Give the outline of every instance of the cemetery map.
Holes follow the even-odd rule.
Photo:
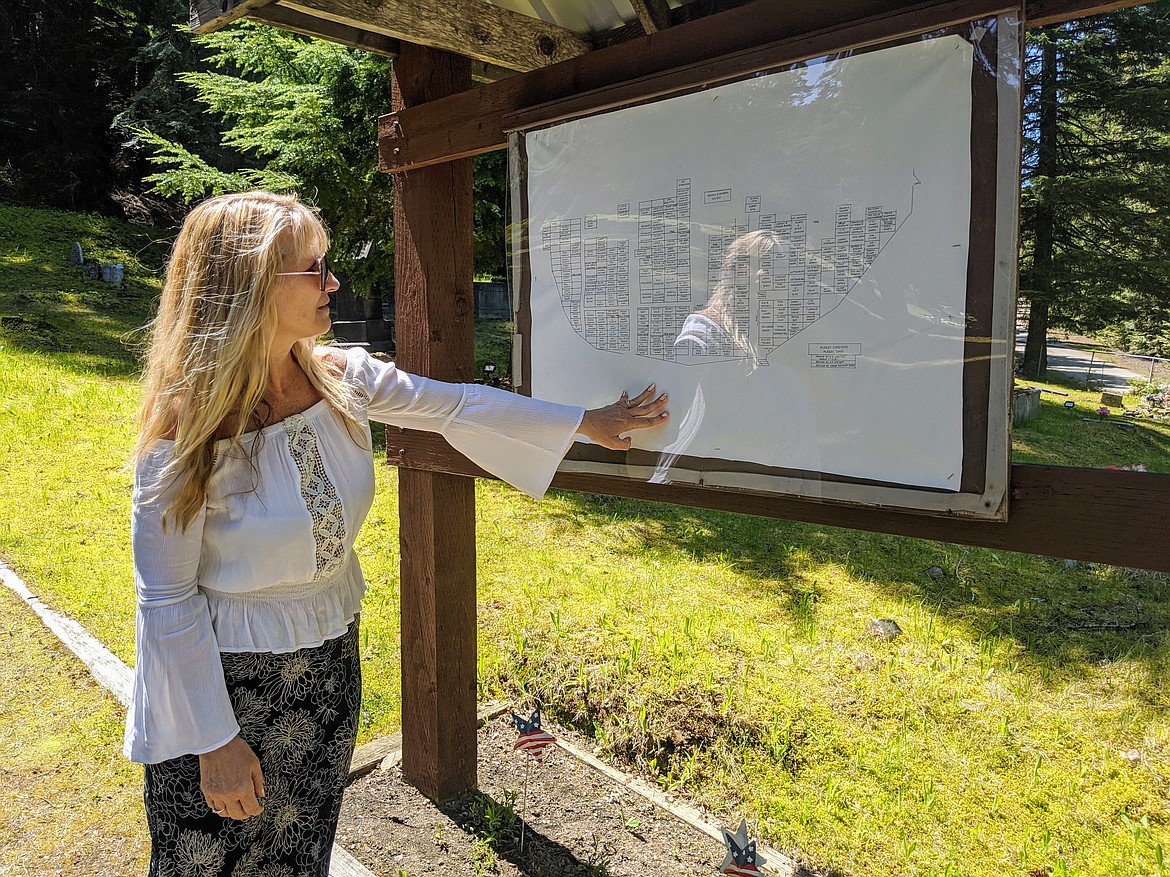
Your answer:
[[[976,127],[1012,117],[1018,97],[1008,91],[992,116],[978,115],[972,85],[979,40],[988,46],[996,31],[944,34],[845,56],[828,56],[750,78],[513,134],[512,262],[523,274],[517,289],[520,386],[539,399],[589,407],[608,405],[624,391],[634,395],[651,383],[670,397],[671,417],[665,428],[632,432],[633,448],[657,453],[653,476],[749,489],[799,490],[822,496],[829,482],[790,473],[817,473],[954,494],[963,474],[969,274],[988,262],[968,261],[987,224],[972,223],[977,180],[972,158]],[[994,145],[1009,163],[1016,159],[1013,124]],[[996,289],[1011,292],[1006,267]],[[996,45],[1002,50],[1014,37],[1005,33]]]
[[[766,365],[768,355],[835,310],[851,292],[913,212],[913,185],[907,187],[906,206],[844,203],[818,206],[819,212],[778,208],[759,194],[738,195],[732,188],[712,187],[693,192],[693,179],[678,178],[671,193],[613,204],[607,213],[549,219],[542,223],[537,257],[546,263],[571,330],[597,350],[694,365],[744,358]],[[854,367],[860,344],[817,345],[809,348],[811,367]],[[734,201],[743,210],[736,216],[726,210]]]

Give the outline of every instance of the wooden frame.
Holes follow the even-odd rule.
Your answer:
[[[407,469],[400,472],[400,498],[403,772],[407,779],[429,797],[442,801],[476,786],[476,687],[477,683],[474,483],[455,475]],[[452,381],[469,381],[473,378],[472,171],[470,160],[449,163],[394,179],[399,362],[410,371]],[[471,63],[468,59],[413,44],[404,44],[394,71],[392,98],[396,107],[408,107],[471,86]]]
[[[551,102],[577,97],[592,91],[697,64],[717,64],[724,56],[785,42],[789,54],[795,53],[798,40],[864,45],[866,31],[893,32],[882,20],[898,17],[909,34],[931,26],[944,27],[1003,7],[1004,3],[920,2],[913,0],[840,0],[818,4],[803,0],[756,0],[756,2],[644,37],[621,42],[568,61],[406,111],[388,114],[379,118],[379,147],[383,170],[396,172],[506,148],[507,142],[505,118]],[[1031,27],[1138,4],[1135,0],[1107,3],[1078,0],[1026,0],[1024,25]]]
[[[191,26],[197,33],[211,32],[243,16],[359,48],[384,45],[386,40],[402,40],[453,53],[506,70],[528,71],[584,54],[593,49],[590,37],[478,0],[444,0],[441,6],[417,0],[384,0],[378,4],[354,0],[242,0],[193,0],[191,7]]]
[[[1011,464],[1011,516],[1007,522],[990,522],[925,516],[892,509],[845,506],[792,497],[713,491],[690,485],[657,485],[576,473],[559,473],[552,481],[553,488],[724,511],[852,529],[1160,571],[1170,573],[1170,555],[1163,540],[1135,535],[1132,521],[1143,519],[1160,523],[1165,519],[1170,488],[1170,475],[1133,472]],[[387,430],[388,463],[396,466],[482,478],[494,478],[458,454],[439,436],[413,430]]]
[[[698,484],[711,491],[736,489],[744,493],[811,495],[825,500],[965,517],[1002,520],[1008,516],[1009,412],[1011,395],[1011,317],[1014,313],[1015,271],[996,268],[1016,253],[1018,174],[1000,175],[999,166],[1019,167],[1018,108],[1010,96],[1006,110],[1001,111],[1002,83],[1015,80],[1019,70],[1009,69],[1001,83],[996,44],[982,54],[988,64],[971,64],[971,200],[964,332],[962,470],[960,487],[953,492],[720,459],[678,456],[670,467],[671,482]],[[904,16],[893,16],[879,23],[891,29],[891,39],[883,39],[876,25],[857,33],[861,45],[826,45],[837,32],[812,39],[777,43],[727,56],[712,64],[697,64],[529,109],[503,119],[510,132],[535,130],[635,104],[639,105],[792,68],[795,63],[845,50],[858,54],[915,41],[924,36],[965,35],[979,24],[989,25],[993,13],[1007,12],[1001,0],[980,4],[976,19],[942,27],[920,23],[926,32],[907,36]],[[522,393],[532,392],[532,320],[526,166],[522,136],[512,134],[513,229],[520,231],[514,256],[516,331],[520,350],[517,386]],[[571,449],[560,471],[646,481],[655,475],[662,455],[648,451],[617,452],[579,443]]]

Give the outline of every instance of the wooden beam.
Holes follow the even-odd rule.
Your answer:
[[[658,99],[703,87],[713,86],[776,67],[778,63],[789,63],[826,54],[843,45],[860,48],[919,32],[923,29],[936,30],[1003,10],[1004,0],[958,0],[925,10],[909,10],[807,35],[772,42],[710,60],[705,60],[539,105],[502,117],[504,132],[552,124],[642,101]]]
[[[476,788],[476,623],[474,482],[453,475],[412,470],[400,473],[400,500],[403,775],[432,800],[445,801]],[[468,381],[473,373],[472,167],[469,159],[396,176],[394,188],[395,262],[399,364],[413,373],[449,380]],[[393,68],[392,95],[394,108],[412,107],[471,87],[471,62],[467,58],[404,42]]]
[[[819,5],[800,0],[760,0],[695,21],[675,25],[671,29],[597,50],[585,56],[449,98],[417,110],[385,115],[379,119],[379,148],[383,170],[393,172],[505,148],[504,117],[543,104],[705,62],[770,44],[797,50],[797,42],[841,48],[840,32],[846,27],[856,34],[860,27],[897,15],[925,30],[938,20],[952,19],[951,11],[970,4],[887,0],[843,0]],[[1028,20],[1030,26],[1061,18],[1113,8],[1119,4],[1087,3],[1083,0],[1032,0],[1027,7],[1044,17]],[[975,9],[1004,3],[969,6]]]
[[[197,33],[209,33],[220,29],[233,21],[247,16],[256,10],[274,1],[271,0],[211,0],[189,0],[189,21],[191,29]]]
[[[335,843],[332,848],[329,870],[329,877],[374,877],[374,873],[368,870],[357,858]]]
[[[401,729],[393,734],[376,739],[357,747],[351,758],[349,773],[349,780],[351,781],[372,771],[376,768],[386,769],[388,764],[397,765],[401,763],[403,742]],[[497,701],[492,701],[479,708],[477,712],[476,727],[481,728],[487,723],[510,711],[510,705]]]
[[[913,31],[928,29],[978,14],[980,10],[1004,8],[1004,2],[965,0],[924,4],[919,0],[843,0],[830,4],[810,4],[801,0],[761,0],[639,39],[595,51],[583,57],[450,98],[414,112],[390,114],[379,119],[379,144],[382,168],[392,172],[504,148],[506,141],[504,117],[531,107],[697,64],[715,63],[725,56],[768,46],[780,56],[841,47],[840,30],[848,26],[853,33],[890,32],[882,23],[893,15]]]
[[[505,115],[536,105],[691,63],[706,60],[831,25],[878,14],[890,8],[889,0],[842,0],[822,6],[799,0],[757,0],[757,2],[672,28],[649,37],[630,40],[569,61],[457,95],[414,110],[382,116],[379,120],[379,147],[383,171],[398,171],[503,148],[506,142],[502,121]],[[914,5],[903,0],[901,6]]]
[[[277,3],[271,3],[252,12],[247,19],[306,36],[323,39],[352,48],[391,58],[398,57],[399,41],[386,35],[315,17]]]
[[[888,509],[833,504],[783,495],[767,495],[678,484],[661,485],[597,475],[561,473],[553,479],[552,487],[847,528],[1131,567],[1170,572],[1170,552],[1165,548],[1164,523],[1170,513],[1170,475],[1134,472],[1013,464],[1011,468],[1011,503],[1008,521],[999,522],[924,515]],[[387,461],[402,468],[490,478],[434,434],[387,429]]]
[[[680,6],[669,9],[670,23],[673,26],[703,18],[744,5],[753,0],[690,0]],[[614,45],[647,35],[641,22],[636,18],[625,24],[609,30],[596,32],[592,35],[594,50]]]
[[[516,71],[479,61],[472,60],[472,80],[479,83],[490,83],[513,77],[520,74]]]
[[[671,19],[669,7],[663,0],[630,0],[632,6],[638,21],[647,35],[668,28],[671,24]]]
[[[1025,22],[1028,28],[1041,27],[1077,18],[1081,18],[1110,12],[1125,8],[1141,5],[1142,0],[1113,0],[1113,2],[1086,2],[1086,0],[1027,0]]]
[[[422,0],[283,0],[281,4],[313,17],[384,34],[390,37],[446,51],[511,70],[528,71],[588,53],[592,47],[589,38],[553,24],[477,0],[445,0],[441,3]]]

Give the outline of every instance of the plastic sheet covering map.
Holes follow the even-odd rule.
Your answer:
[[[957,490],[963,459],[963,355],[971,201],[972,65],[979,54],[968,39],[951,35],[830,59],[663,101],[557,125],[525,134],[533,396],[594,405],[654,381],[672,396],[672,424],[635,437],[637,446],[663,452],[657,478],[665,480],[675,458],[714,458],[944,490]]]

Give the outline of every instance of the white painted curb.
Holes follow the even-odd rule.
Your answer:
[[[129,706],[131,696],[133,675],[130,668],[87,631],[77,622],[50,609],[31,592],[25,584],[8,565],[0,560],[0,580],[22,599],[78,658],[87,666],[95,678],[124,706]]]

